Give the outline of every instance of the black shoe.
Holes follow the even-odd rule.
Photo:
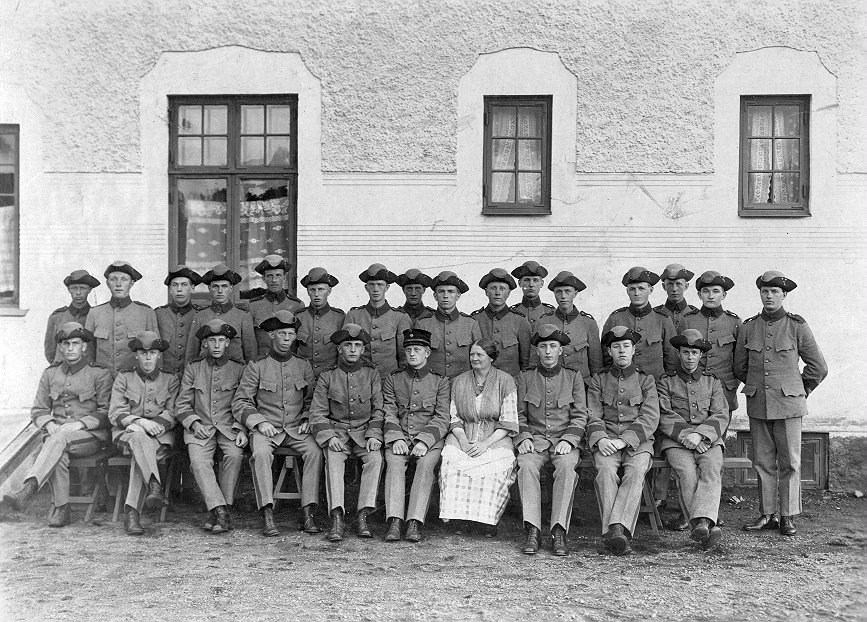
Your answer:
[[[372,538],[372,533],[367,522],[367,509],[360,509],[356,516],[356,534],[362,538]]]
[[[327,535],[329,541],[336,542],[343,540],[345,529],[344,514],[342,509],[336,509],[331,512],[332,525]]]
[[[620,524],[615,524],[610,526],[608,543],[615,555],[625,555],[632,552],[631,551],[628,535],[626,535],[624,526]]]
[[[271,537],[279,535],[279,531],[276,525],[273,513],[273,508],[270,504],[261,509],[263,525],[262,530],[262,536]]]
[[[412,519],[408,521],[405,535],[405,539],[410,542],[417,543],[422,540],[422,525],[418,520]]]
[[[48,526],[54,528],[59,528],[68,525],[70,521],[70,508],[68,503],[64,505],[55,508],[48,522]]]
[[[691,539],[697,542],[704,543],[708,538],[711,527],[709,519],[705,518],[699,518],[696,523],[690,534]]]
[[[301,528],[305,533],[312,534],[318,534],[322,532],[322,529],[315,523],[315,511],[316,507],[315,504],[310,504],[302,508],[302,523]]]
[[[532,525],[527,525],[527,535],[525,543],[522,549],[523,554],[533,555],[537,553],[540,547],[540,541],[541,537],[540,530],[536,527]]]
[[[200,525],[200,529],[210,532],[213,528],[216,522],[216,515],[215,510],[211,510],[208,514],[208,516],[204,522]]]
[[[148,485],[148,494],[144,503],[145,507],[149,509],[155,509],[164,507],[168,505],[168,500],[165,498],[161,484],[155,477],[152,477]]]
[[[24,512],[38,490],[38,485],[35,478],[31,477],[26,480],[21,488],[13,493],[4,495],[2,503],[19,512]]]
[[[556,525],[552,530],[552,554],[555,556],[565,556],[569,554],[569,550],[566,541],[566,531],[562,526]]]
[[[124,525],[125,531],[130,535],[136,536],[145,534],[140,522],[140,514],[137,510],[130,508],[127,512]]]
[[[229,523],[229,514],[226,506],[219,506],[213,511],[214,517],[214,523],[212,527],[211,532],[215,534],[224,533],[228,532],[230,530]]]
[[[766,515],[761,515],[759,519],[753,523],[746,524],[742,527],[746,531],[752,531],[776,529],[779,528],[779,524],[776,514]]]
[[[711,550],[716,547],[720,540],[722,536],[722,529],[716,525],[710,528],[708,537],[703,543],[703,549],[706,551]]]
[[[402,532],[403,520],[395,517],[390,520],[388,529],[384,538],[386,542],[393,542],[400,541],[402,537]]]
[[[788,536],[792,536],[796,535],[796,528],[794,523],[793,516],[780,516],[779,528],[781,535]]]
[[[690,524],[686,517],[680,512],[677,517],[665,523],[665,527],[670,530],[675,531],[683,531],[687,530],[690,526]]]

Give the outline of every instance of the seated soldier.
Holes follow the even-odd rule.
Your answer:
[[[318,501],[323,459],[322,452],[310,433],[308,412],[313,395],[315,381],[312,368],[309,362],[292,354],[299,322],[292,312],[280,310],[260,324],[260,328],[269,334],[271,347],[267,355],[247,364],[232,403],[233,416],[248,430],[252,453],[250,460],[257,505],[262,515],[262,534],[267,537],[280,535],[273,514],[273,452],[279,447],[286,447],[298,453],[303,461],[303,476],[301,490],[301,529],[310,534],[321,533],[314,517]]]
[[[448,432],[450,416],[450,395],[448,379],[430,370],[428,363],[430,352],[430,333],[421,329],[411,329],[403,332],[403,341],[407,364],[404,368],[392,372],[383,382],[384,438],[388,448],[384,451],[387,467],[385,489],[386,515],[389,525],[385,541],[397,541],[401,540],[404,517],[409,514],[405,538],[411,542],[420,542],[435,477],[434,471],[439,462],[445,436]],[[411,488],[407,513],[405,494],[407,465],[411,459],[416,462],[416,469]]]
[[[84,326],[91,307],[88,301],[88,297],[92,289],[99,286],[99,281],[85,270],[75,270],[62,281],[69,292],[71,300],[69,305],[56,309],[49,317],[44,341],[45,355],[49,364],[63,361],[64,357],[61,353],[56,337],[59,328],[66,323],[74,322]],[[92,361],[95,357],[95,348],[90,346],[87,350],[87,358]]]
[[[168,504],[162,487],[158,461],[170,454],[175,438],[175,404],[179,386],[178,375],[161,371],[161,355],[170,345],[156,333],[151,331],[144,331],[128,342],[128,348],[135,353],[136,365],[132,370],[120,372],[115,379],[112,389],[109,413],[109,419],[113,427],[112,436],[116,445],[122,449],[124,455],[132,457],[134,469],[126,500],[125,530],[130,535],[142,535],[144,531],[140,523],[140,514],[144,506],[149,509],[162,508]]]
[[[244,363],[228,358],[228,345],[236,333],[235,329],[221,320],[215,318],[200,328],[195,336],[203,343],[206,355],[186,365],[177,400],[177,419],[184,428],[184,440],[188,448],[191,469],[210,515],[202,528],[213,533],[223,533],[233,528],[233,522],[227,506],[232,506],[243,458],[243,449],[247,443],[246,428],[232,416],[232,401],[244,370]],[[218,446],[222,453],[218,486],[214,470],[214,453]]]
[[[679,350],[679,365],[676,372],[667,374],[657,382],[660,410],[661,449],[678,478],[680,493],[692,529],[690,537],[704,546],[705,550],[713,548],[720,540],[722,532],[717,522],[722,484],[721,472],[723,465],[724,437],[731,418],[722,382],[709,372],[702,372],[699,366],[702,355],[711,350],[712,346],[697,329],[685,329],[682,334],[671,339],[670,343]]]
[[[344,479],[345,463],[350,453],[360,457],[363,463],[356,518],[356,532],[359,537],[370,538],[372,534],[365,518],[374,506],[382,468],[383,404],[380,375],[373,365],[363,363],[361,359],[364,348],[370,341],[370,337],[359,325],[347,324],[329,338],[338,346],[339,357],[337,366],[323,372],[319,377],[310,409],[310,424],[317,441],[326,451],[326,480],[332,525],[327,538],[332,541],[342,541],[345,529]]]
[[[659,422],[659,403],[654,378],[638,371],[633,364],[634,345],[642,339],[642,335],[624,326],[614,326],[602,336],[602,346],[612,363],[611,367],[602,373],[594,374],[587,393],[589,420],[587,427],[588,446],[593,453],[597,473],[595,485],[602,521],[603,544],[617,555],[631,554],[630,543],[639,512],[645,476],[651,466],[653,457],[653,434]],[[622,479],[617,473],[622,466],[623,472]]]
[[[540,545],[541,515],[540,471],[549,462],[555,465],[550,525],[553,538],[552,553],[561,557],[568,554],[566,538],[570,522],[575,486],[577,482],[576,468],[580,459],[580,447],[587,419],[587,412],[584,382],[580,372],[561,366],[560,359],[563,346],[570,344],[570,337],[551,324],[540,324],[538,330],[532,337],[532,344],[536,347],[540,362],[535,368],[523,371],[517,379],[519,432],[514,440],[518,453],[518,482],[527,536],[522,552],[535,555]]]
[[[76,322],[68,322],[59,327],[55,337],[63,362],[54,363],[43,372],[31,414],[34,425],[42,431],[43,446],[26,475],[23,487],[16,492],[4,496],[2,504],[22,512],[38,490],[46,481],[50,482],[54,500],[54,511],[49,520],[49,527],[62,527],[69,523],[69,458],[94,454],[108,443],[108,407],[111,389],[111,377],[108,370],[90,361],[88,350],[93,343],[93,335]]]

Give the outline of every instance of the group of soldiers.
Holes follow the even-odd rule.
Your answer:
[[[44,482],[50,482],[54,503],[48,525],[59,528],[69,523],[69,459],[95,453],[111,442],[133,461],[134,473],[125,502],[125,530],[132,535],[142,534],[141,511],[167,506],[159,463],[172,452],[179,428],[209,514],[202,528],[214,534],[233,530],[232,508],[246,446],[264,536],[279,534],[273,512],[273,454],[278,446],[292,450],[302,461],[300,528],[311,535],[322,532],[314,516],[324,469],[332,542],[345,534],[344,466],[351,453],[363,464],[354,530],[360,537],[373,537],[366,518],[374,507],[384,464],[387,540],[421,541],[440,452],[453,424],[449,381],[469,369],[469,350],[480,338],[492,341],[500,352],[493,364],[517,379],[519,433],[513,438],[526,537],[522,552],[536,554],[542,541],[540,473],[548,462],[554,467],[550,524],[553,554],[564,556],[581,451],[593,456],[604,546],[617,555],[629,554],[646,474],[655,455],[665,457],[675,474],[689,536],[708,550],[721,540],[718,518],[725,434],[743,382],[758,474],[761,517],[746,530],[777,529],[787,537],[796,533],[793,517],[800,513],[800,433],[807,397],[827,375],[826,363],[805,320],[782,307],[796,283],[779,272],[769,270],[756,279],[763,311],[744,321],[721,304],[735,282],[715,271],[704,272],[695,282],[702,308],[688,304],[684,295],[695,275],[680,264],[671,264],[659,275],[641,266],[628,270],[622,279],[630,304],[611,313],[600,332],[595,319],[574,305],[585,284],[565,270],[548,282],[556,307],[539,298],[549,272],[532,260],[510,271],[494,268],[479,281],[490,303],[470,315],[457,310],[457,302],[470,287],[453,272],[445,271],[432,278],[413,268],[398,276],[379,263],[359,274],[370,301],[345,313],[327,302],[339,279],[317,266],[300,279],[310,301],[306,306],[286,290],[287,260],[272,254],[255,267],[267,286],[246,303],[234,302],[241,276],[222,263],[202,275],[178,265],[165,277],[170,303],[154,309],[129,297],[141,274],[125,261],[112,262],[103,273],[112,299],[91,309],[87,296],[100,282],[82,269],[63,279],[72,301],[49,317],[44,350],[50,364],[41,377],[31,417],[43,435],[43,447],[20,489],[4,496],[3,507],[23,511]],[[403,289],[407,303],[394,309],[384,298],[394,282]],[[193,305],[192,291],[202,282],[208,286],[212,302],[205,306]],[[652,308],[648,298],[660,279],[668,297],[665,304]],[[417,462],[407,504],[406,474],[409,461]],[[509,294],[520,286],[522,302],[507,306]],[[422,295],[430,288],[437,308],[425,307]],[[669,476],[663,472],[657,490],[664,496]],[[222,456],[215,474],[216,448]]]

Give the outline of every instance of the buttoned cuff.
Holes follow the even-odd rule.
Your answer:
[[[526,440],[532,440],[533,438],[532,434],[527,431],[522,431],[514,437],[513,442],[516,446]]]
[[[377,440],[382,441],[383,437],[382,429],[378,427],[369,427],[365,433],[365,438],[368,439],[373,438]]]
[[[101,422],[99,418],[91,415],[86,415],[77,420],[83,425],[85,430],[95,430],[101,428]]]
[[[180,414],[178,418],[182,426],[186,429],[192,431],[192,427],[194,423],[198,421],[201,422],[201,417],[195,413],[191,411],[185,416],[181,415]]]
[[[627,446],[633,450],[637,450],[640,445],[641,444],[637,434],[631,430],[626,430],[622,435],[621,433],[620,439],[627,443]]]
[[[49,414],[45,414],[47,415],[42,415],[38,417],[34,420],[34,423],[37,428],[42,429],[50,422],[54,420],[53,415]]]
[[[579,447],[581,442],[581,437],[577,435],[573,434],[567,434],[569,433],[563,435],[560,439],[561,441],[565,441],[572,446],[573,450]]]
[[[401,430],[392,430],[390,429],[385,432],[384,437],[384,441],[386,445],[390,445],[395,442],[399,440],[403,440],[408,443],[409,439],[405,433]]]
[[[588,445],[591,450],[595,449],[599,441],[603,439],[609,438],[607,432],[596,432],[591,434],[588,440]]]
[[[249,429],[255,429],[260,423],[268,421],[263,415],[256,412],[253,413],[249,415],[244,422],[243,426],[244,425]]]
[[[174,425],[174,421],[161,415],[153,419],[154,422],[159,424],[163,426],[164,431],[169,431]]]
[[[424,432],[422,432],[414,439],[414,443],[422,442],[426,445],[428,449],[432,448],[436,442],[432,434]]]
[[[331,439],[337,436],[336,430],[330,429],[324,429],[317,432],[315,436],[317,444],[321,447],[326,447]]]

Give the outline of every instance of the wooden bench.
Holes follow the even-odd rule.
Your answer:
[[[79,469],[80,477],[77,484],[79,495],[69,495],[69,503],[75,505],[86,505],[84,521],[89,522],[93,515],[96,505],[109,494],[106,482],[106,473],[107,463],[112,453],[110,449],[101,451],[90,456],[70,457],[69,464],[69,470]],[[52,513],[54,508],[53,503],[51,507]]]
[[[283,457],[283,461],[273,492],[273,508],[276,513],[278,506],[281,500],[301,500],[302,480],[298,462],[300,455],[297,451],[284,447],[277,447],[272,455]],[[296,486],[296,492],[286,491],[282,490],[289,471],[294,475],[294,479]]]
[[[127,479],[119,477],[114,491],[115,501],[112,521],[117,523],[125,500],[126,492],[133,481],[135,467],[131,456],[115,456],[108,459],[106,467],[129,467],[129,475]],[[177,469],[179,452],[173,452],[158,461],[158,465],[165,465],[166,471],[165,484],[162,490],[167,500],[171,492]],[[160,511],[158,522],[165,522],[168,506],[164,506]]]

